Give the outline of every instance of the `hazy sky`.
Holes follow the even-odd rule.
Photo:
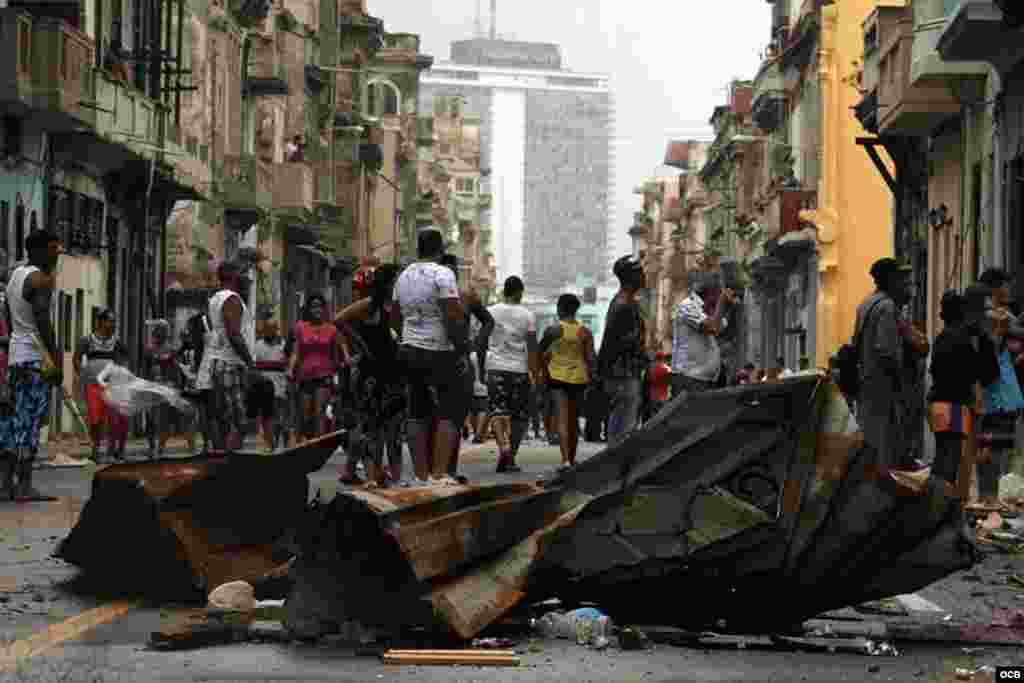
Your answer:
[[[630,242],[626,233],[640,198],[631,192],[645,177],[659,170],[668,139],[711,136],[708,121],[714,107],[725,102],[727,83],[734,78],[753,78],[770,33],[770,4],[762,0],[553,0],[498,0],[497,27],[499,36],[511,39],[561,44],[564,66],[569,69],[610,74],[616,103],[617,200],[618,250],[627,254]],[[448,60],[451,41],[474,37],[478,0],[368,0],[370,13],[383,19],[386,31],[418,33],[422,38],[422,50],[439,61]],[[479,0],[487,27],[490,0]]]

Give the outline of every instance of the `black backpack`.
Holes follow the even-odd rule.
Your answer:
[[[850,343],[844,344],[832,359],[833,368],[837,371],[836,383],[844,395],[853,398],[858,396],[860,389],[860,346],[862,338],[863,328],[867,326],[873,312],[884,299],[880,298],[869,308],[863,320],[863,325],[861,329],[856,329]]]

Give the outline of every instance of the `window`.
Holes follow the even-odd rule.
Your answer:
[[[400,92],[397,87],[389,81],[382,81],[370,82],[367,87],[366,112],[373,117],[400,115]]]
[[[470,178],[458,178],[456,181],[456,191],[461,194],[473,194],[475,191],[475,181]]]

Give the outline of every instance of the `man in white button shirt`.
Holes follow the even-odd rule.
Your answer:
[[[705,297],[719,286],[717,274],[708,272],[695,272],[690,275],[690,294],[678,305],[673,322],[673,395],[678,396],[684,393],[706,391],[714,388],[722,371],[722,357],[717,337],[727,328],[728,321],[725,317],[726,308],[737,300],[731,289],[723,289],[713,316],[705,313]]]

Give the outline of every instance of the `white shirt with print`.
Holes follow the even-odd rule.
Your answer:
[[[535,315],[523,305],[502,303],[492,306],[488,309],[495,321],[495,326],[492,334],[486,360],[487,370],[520,373],[529,372],[527,338],[528,334],[537,332]]]
[[[459,294],[454,274],[449,268],[436,263],[425,262],[411,264],[399,276],[394,289],[394,299],[400,307],[403,321],[402,344],[433,351],[446,351],[455,349],[448,337],[440,301],[444,299],[459,299]]]

